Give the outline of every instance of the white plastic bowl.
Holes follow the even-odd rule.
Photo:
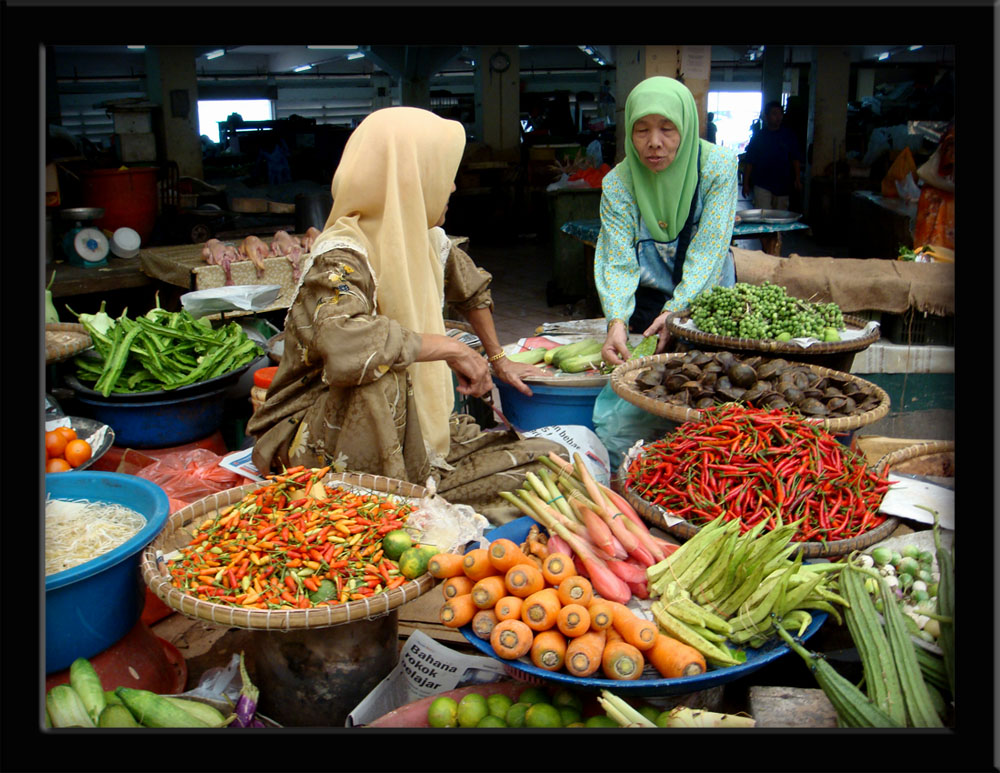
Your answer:
[[[138,255],[141,239],[138,233],[133,229],[126,227],[120,227],[113,233],[110,245],[111,252],[116,256],[122,258],[132,258]]]

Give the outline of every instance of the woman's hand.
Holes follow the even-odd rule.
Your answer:
[[[628,334],[625,324],[619,320],[615,320],[609,327],[606,338],[601,350],[602,359],[607,363],[617,366],[622,364],[629,356],[629,351],[627,346]]]
[[[543,378],[547,376],[546,372],[530,364],[514,362],[505,357],[491,363],[496,377],[513,387],[527,396],[531,396],[533,392],[523,380],[529,378]]]
[[[444,361],[456,375],[458,382],[455,389],[461,394],[479,397],[490,393],[494,386],[487,363],[474,349],[446,335],[432,334],[421,334],[421,348],[416,359],[417,362]]]
[[[666,320],[671,312],[665,310],[655,318],[643,334],[644,338],[653,335],[658,335],[658,339],[655,354],[663,353],[672,339],[670,332],[666,328]]]

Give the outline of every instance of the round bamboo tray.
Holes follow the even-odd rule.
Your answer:
[[[396,588],[361,600],[306,609],[270,610],[246,609],[199,599],[174,587],[163,561],[158,562],[157,558],[187,545],[193,537],[187,527],[201,522],[208,513],[241,501],[246,494],[260,487],[261,483],[253,483],[210,495],[172,514],[161,532],[142,554],[140,566],[142,576],[150,590],[168,606],[188,617],[224,626],[254,630],[277,630],[284,631],[323,628],[382,616],[418,597],[435,586],[436,580],[427,573]],[[331,473],[323,478],[324,485],[340,484],[413,499],[424,497],[427,489],[404,481],[369,474]]]
[[[93,347],[93,342],[90,335],[82,324],[74,323],[46,323],[45,328],[46,363],[47,365],[65,360]]]
[[[777,341],[772,339],[752,339],[724,336],[692,330],[684,327],[679,324],[690,319],[690,311],[672,313],[666,320],[666,328],[669,333],[684,341],[720,349],[727,349],[733,351],[751,351],[792,356],[799,355],[827,355],[862,351],[880,339],[879,327],[875,325],[870,332],[856,339],[829,343],[819,342],[803,347],[793,343]],[[845,327],[849,330],[864,330],[869,321],[856,317],[844,314]]]
[[[613,371],[610,378],[612,388],[621,398],[654,415],[674,421],[680,424],[689,421],[697,421],[703,418],[703,410],[674,405],[646,396],[636,388],[635,381],[641,369],[682,357],[685,353],[667,353],[628,360]],[[833,376],[853,382],[879,397],[879,404],[871,410],[857,416],[829,418],[802,417],[807,423],[818,424],[831,433],[852,432],[882,419],[888,414],[890,407],[890,396],[877,385],[851,374],[808,363],[791,363],[805,366],[822,376]]]
[[[875,468],[885,474],[891,470],[902,473],[933,475],[941,477],[954,477],[954,459],[955,443],[951,441],[930,441],[905,447],[884,455],[876,462]]]
[[[698,532],[700,527],[670,514],[666,509],[645,499],[627,483],[630,459],[626,458],[621,465],[617,479],[613,482],[613,486],[633,507],[641,517],[675,537],[682,540],[688,540]],[[797,542],[793,543],[804,558],[820,558],[846,555],[857,550],[861,550],[890,536],[899,524],[899,519],[893,516],[888,516],[885,521],[875,528],[850,539],[827,542]]]

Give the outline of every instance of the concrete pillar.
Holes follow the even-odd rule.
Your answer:
[[[761,86],[762,94],[762,107],[772,101],[781,102],[783,87],[785,80],[784,47],[767,45],[763,54]]]
[[[875,85],[875,70],[872,68],[858,68],[857,75],[856,91],[854,99],[859,102],[865,97],[873,97]]]
[[[624,143],[628,128],[624,124],[625,103],[629,93],[638,83],[648,77],[663,76],[681,80],[691,91],[694,96],[699,116],[699,137],[704,137],[707,123],[707,99],[710,81],[711,46],[630,46],[618,45],[616,49],[616,163],[624,159]]]
[[[494,152],[494,158],[516,161],[520,158],[520,82],[519,47],[515,46],[481,46],[477,55],[476,78],[476,138],[490,147]],[[509,64],[504,71],[494,70],[490,60],[499,53],[504,54],[509,60]]]
[[[177,162],[179,176],[203,178],[202,151],[198,123],[198,91],[195,48],[181,46],[150,47],[146,48],[147,95],[151,101],[161,106],[156,115],[156,131],[163,148],[165,159]]]
[[[422,108],[430,110],[430,86],[428,78],[420,76],[413,76],[411,77],[403,77],[400,81],[400,105]]]
[[[807,178],[823,176],[831,164],[846,157],[845,146],[850,68],[850,50],[845,47],[822,46],[814,49],[812,61],[810,87],[810,115],[808,127],[807,142],[812,145],[812,158],[808,168]]]

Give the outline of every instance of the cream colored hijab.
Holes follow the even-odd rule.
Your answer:
[[[355,244],[367,255],[376,283],[376,312],[397,321],[403,327],[419,333],[444,334],[443,305],[444,270],[441,229],[432,230],[444,210],[465,148],[465,130],[461,123],[441,118],[430,111],[411,107],[389,107],[372,112],[350,135],[332,182],[333,206],[324,230],[315,243]],[[443,361],[414,363],[410,368],[419,420],[427,445],[443,458],[449,451],[449,419],[454,407],[454,389],[451,371]]]

